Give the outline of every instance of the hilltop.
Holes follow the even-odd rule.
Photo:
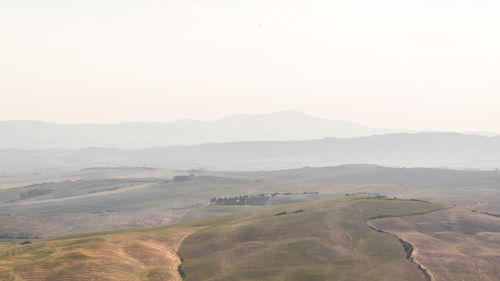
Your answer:
[[[250,208],[244,213],[215,217],[180,225],[148,229],[70,235],[43,242],[23,246],[3,251],[0,266],[0,278],[8,280],[62,280],[98,277],[103,280],[175,280],[180,273],[187,280],[362,280],[382,278],[386,280],[398,280],[402,275],[407,280],[425,280],[425,276],[413,263],[406,259],[403,247],[395,237],[372,230],[364,223],[370,218],[376,216],[389,216],[426,212],[442,208],[442,206],[428,202],[350,197],[344,199],[317,201],[271,207]],[[181,258],[175,259],[177,249]],[[178,269],[181,260],[183,265]]]
[[[294,110],[266,114],[238,114],[214,121],[205,121],[185,119],[168,122],[129,122],[114,124],[63,124],[35,121],[0,121],[0,149],[24,149],[28,150],[41,149],[80,149],[88,147],[110,147],[126,149],[199,144],[215,142],[256,141],[306,140],[334,137],[345,138],[365,136],[393,132],[397,130],[376,129],[352,122],[314,117]]]
[[[0,165],[0,176],[8,176],[23,174],[67,171],[96,166],[101,167],[144,166],[175,169],[191,169],[200,168],[213,170],[251,171],[301,168],[305,166],[325,166],[366,163],[396,167],[416,167],[493,170],[500,167],[500,137],[487,137],[454,133],[424,133],[412,134],[402,133],[398,134],[378,135],[355,138],[328,138],[316,140],[292,141],[266,141],[211,143],[199,145],[170,146],[139,149],[124,149],[93,147],[75,150],[0,150],[0,158],[5,159]],[[157,137],[149,135],[150,140]]]
[[[86,232],[148,227],[190,221],[218,214],[229,213],[239,209],[218,208],[209,204],[215,197],[230,202],[232,198],[259,197],[263,194],[272,196],[267,200],[258,200],[257,205],[277,205],[312,200],[342,197],[346,194],[375,194],[397,196],[398,198],[427,200],[450,205],[466,206],[476,210],[496,214],[500,213],[500,171],[466,171],[439,169],[410,168],[402,169],[368,165],[343,166],[262,172],[225,172],[194,170],[187,171],[158,169],[142,167],[94,168],[60,174],[5,178],[0,180],[0,239],[32,239],[39,237],[45,238],[75,232]]]

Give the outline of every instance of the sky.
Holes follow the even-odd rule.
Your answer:
[[[43,0],[0,0],[0,120],[38,120],[63,123],[114,123],[126,121],[169,121],[183,118],[213,120],[237,113],[259,114],[294,109],[320,117],[357,122],[374,127],[419,130],[466,131],[500,131],[500,1],[494,0],[380,0],[376,1],[362,0],[258,0],[246,1],[224,0],[98,0]]]

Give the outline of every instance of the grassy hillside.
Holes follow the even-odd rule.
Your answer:
[[[43,174],[35,173],[31,175],[21,176],[0,176],[0,189],[4,189],[20,187],[24,187],[37,184],[56,183],[71,181],[82,181],[114,179],[144,179],[159,178],[166,179],[171,178],[176,175],[185,174],[184,171],[151,168],[147,167],[95,167],[62,173],[45,173]]]
[[[494,213],[500,213],[500,170],[486,171],[440,169],[430,168],[395,168],[372,165],[358,164],[360,165],[344,165],[328,167],[307,167],[298,169],[271,171],[241,172],[204,172],[208,174],[228,177],[245,178],[267,181],[298,182],[333,184],[343,187],[346,193],[350,188],[359,192],[373,192],[405,198],[415,198],[434,201],[450,205],[469,206],[478,210]]]
[[[219,218],[199,223],[205,228],[188,237],[182,245],[180,253],[185,260],[181,268],[185,275],[185,280],[378,280],[425,280],[425,276],[418,270],[416,266],[407,260],[402,246],[396,238],[390,235],[372,230],[365,223],[368,218],[383,215],[398,215],[430,211],[442,207],[432,203],[413,201],[374,199],[353,200],[350,198],[342,200],[317,201],[266,208],[265,210]]]
[[[323,184],[286,183],[206,176],[172,179],[164,178],[127,178],[91,179],[38,184],[0,190],[0,238],[29,237],[45,237],[75,232],[88,232],[137,227],[147,227],[170,224],[181,218],[185,221],[190,217],[197,218],[190,212],[206,204],[215,196],[236,196],[241,195],[279,192],[330,191],[338,189],[337,195],[342,194],[339,187],[327,187]],[[317,196],[304,195],[295,197],[289,196],[282,200],[275,199],[276,203],[296,200],[301,201],[317,198]],[[148,176],[152,173],[146,169]],[[203,215],[198,218],[207,217]]]
[[[195,220],[228,212],[215,208],[199,208],[206,205],[212,197],[227,197],[277,192],[288,193],[320,192],[314,195],[275,196],[266,204],[273,205],[344,196],[345,193],[365,192],[396,196],[400,198],[417,198],[445,204],[467,206],[483,212],[499,213],[500,189],[498,185],[498,171],[484,172],[426,169],[397,169],[366,165],[332,167],[249,173],[231,173],[183,171],[174,171],[146,168],[94,168],[71,173],[48,176],[32,176],[0,182],[0,242],[5,239],[47,237],[76,232],[88,232],[149,227]],[[193,173],[195,177],[178,177],[175,181],[171,177]]]
[[[132,230],[111,232],[71,235],[61,237],[55,240],[1,250],[0,247],[0,280],[150,280],[181,280],[177,270],[180,261],[176,253],[183,239],[197,229],[186,226],[180,227],[166,227],[153,229],[130,231]]]
[[[499,281],[500,279],[500,223],[500,218],[475,212],[464,208],[457,207],[431,213],[399,218],[385,218],[369,221],[375,227],[394,234],[411,243],[416,249],[414,255],[415,260],[426,268],[435,280]]]
[[[407,280],[425,280],[424,275],[412,263],[407,260],[402,246],[394,236],[372,230],[364,223],[368,218],[381,215],[399,215],[434,210],[442,206],[431,203],[414,201],[350,198],[263,207],[215,207],[219,209],[245,209],[245,212],[201,220],[187,224],[145,229],[70,235],[53,240],[5,249],[0,254],[0,280],[179,280],[178,266],[181,260],[174,254],[179,248],[184,262],[180,269],[185,276],[184,280],[379,280],[401,280],[401,275]]]

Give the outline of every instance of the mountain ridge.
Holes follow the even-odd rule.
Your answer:
[[[42,121],[22,120],[0,121],[0,149],[14,148],[28,150],[51,149],[78,149],[92,146],[124,148],[128,149],[180,145],[191,145],[215,142],[259,141],[308,140],[330,137],[349,138],[396,132],[401,130],[377,129],[353,122],[315,117],[295,110],[291,110],[267,114],[237,114],[211,121],[205,121],[190,119],[181,119],[168,122],[124,122],[112,124],[94,124],[88,123],[62,124]]]
[[[213,143],[157,147],[138,149],[128,149],[97,147],[89,147],[75,150],[65,149],[37,150],[19,150],[0,149],[0,158],[5,160],[0,163],[0,176],[22,173],[42,173],[58,171],[66,171],[90,167],[146,166],[173,169],[191,169],[202,168],[212,170],[250,171],[300,168],[306,166],[316,167],[349,164],[374,164],[395,167],[416,167],[491,170],[500,168],[500,137],[487,137],[454,133],[399,133],[355,138],[325,138],[317,140],[285,141],[256,141]]]

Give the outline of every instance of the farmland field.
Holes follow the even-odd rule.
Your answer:
[[[66,235],[58,238],[3,250],[0,265],[0,279],[8,280],[108,280],[179,280],[179,274],[184,275],[184,280],[305,280],[364,280],[371,279],[398,280],[398,276],[404,275],[409,280],[425,280],[425,276],[415,265],[406,259],[404,251],[397,239],[389,234],[376,232],[368,227],[365,222],[369,217],[381,215],[399,215],[441,209],[441,205],[417,201],[377,199],[366,199],[362,197],[347,197],[343,199],[325,200],[265,207],[251,208],[243,212],[196,221],[192,223],[155,228],[97,233]],[[181,262],[176,253],[178,249],[183,261],[179,272],[177,268]]]
[[[404,250],[396,238],[390,235],[372,230],[365,223],[368,218],[381,215],[398,215],[435,210],[443,207],[433,203],[399,200],[369,199],[352,200],[349,198],[341,200],[313,201],[305,203],[268,207],[262,210],[209,220],[207,224],[200,222],[205,227],[187,238],[179,251],[184,261],[181,268],[186,276],[185,280],[400,280],[401,276],[405,276],[406,280],[425,280],[425,275],[412,263],[405,258]]]
[[[61,237],[54,240],[22,246],[14,247],[0,251],[0,280],[155,280],[181,280],[177,270],[180,260],[176,254],[179,247],[185,237],[197,229],[190,227],[167,227],[163,228],[133,231],[125,231],[72,235]]]
[[[489,280],[500,280],[500,233],[500,218],[474,212],[464,208],[457,207],[426,214],[393,218],[385,218],[369,221],[375,227],[394,234],[411,243],[416,249],[414,255],[416,261],[424,266],[435,280],[468,280],[472,281]]]

